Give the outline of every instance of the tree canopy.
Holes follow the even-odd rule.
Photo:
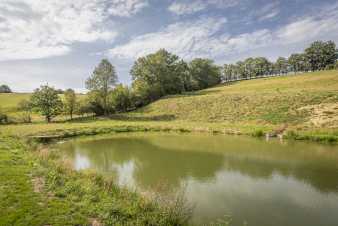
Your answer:
[[[75,111],[77,103],[75,91],[72,89],[66,89],[68,90],[64,91],[64,108],[65,110],[69,115],[72,121],[73,118],[73,115]]]
[[[34,109],[35,110],[45,116],[47,122],[51,122],[52,118],[53,118],[61,113],[62,109],[62,102],[59,96],[58,97],[58,92],[52,87],[47,86],[49,85],[44,85],[37,89],[36,89],[31,97],[31,103]]]
[[[92,92],[91,95],[98,107],[102,108],[104,114],[107,115],[109,112],[108,99],[109,93],[117,83],[117,75],[114,67],[107,59],[103,59],[100,63],[95,69],[92,75],[87,79],[86,84],[86,88]]]
[[[8,85],[0,85],[0,93],[12,93],[12,91]]]

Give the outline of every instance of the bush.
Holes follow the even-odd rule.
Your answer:
[[[5,113],[4,114],[0,108],[0,124],[7,124],[9,122],[8,117]]]
[[[12,93],[11,88],[10,90],[9,86],[5,85],[1,85],[0,88],[0,93]]]

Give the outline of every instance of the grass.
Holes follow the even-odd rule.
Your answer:
[[[213,88],[181,95],[169,96],[147,106],[130,115],[140,116],[169,115],[173,118],[181,120],[203,122],[252,122],[258,124],[278,124],[287,123],[295,125],[306,124],[313,115],[311,111],[302,108],[302,107],[322,104],[336,104],[338,101],[338,71],[325,71],[294,76],[281,77],[262,79],[238,82],[231,85],[222,85]],[[338,119],[337,121],[334,126],[338,126]],[[337,108],[335,113],[338,113]]]
[[[2,136],[0,146],[0,225],[91,225],[94,221],[109,225],[186,225],[189,218],[190,210],[184,206],[182,197],[173,195],[165,198],[167,199],[141,196],[137,193],[117,186],[111,178],[100,175],[92,171],[75,172],[66,160],[62,158],[61,153],[56,150],[49,149],[39,144],[33,143],[34,148],[16,137]]]
[[[48,125],[36,119],[34,124],[23,124],[3,126],[0,130],[9,133],[24,136],[35,134],[54,133],[65,133],[65,136],[80,134],[94,134],[108,132],[117,128],[128,130],[159,130],[192,131],[232,134],[244,134],[256,136],[262,136],[267,133],[287,125],[287,130],[292,132],[293,136],[287,136],[290,138],[326,141],[338,141],[338,71],[332,71],[324,71],[299,75],[251,80],[225,85],[220,85],[216,87],[200,91],[187,93],[182,95],[167,96],[149,105],[134,112],[113,116],[111,120],[107,119],[86,119],[63,123],[61,122]],[[14,93],[5,95],[14,95],[13,102],[19,98]],[[4,106],[10,106],[9,102]]]
[[[17,107],[19,103],[23,100],[29,100],[32,94],[30,93],[0,93],[0,111],[7,114],[9,117],[10,121],[15,122],[22,122],[23,114],[23,112],[18,111]],[[36,113],[32,113],[32,120],[36,122],[42,122],[46,119],[40,115]],[[54,119],[58,121],[63,121],[69,119],[69,116],[61,115],[57,117]],[[84,98],[86,96],[82,94],[77,94],[77,98],[80,100]],[[64,96],[63,94],[59,94],[60,98],[63,100]]]
[[[182,95],[168,96],[132,113],[116,115],[110,119],[96,118],[77,119],[71,122],[64,121],[46,124],[39,118],[34,118],[34,123],[30,124],[0,125],[0,225],[88,225],[95,221],[110,225],[182,225],[187,223],[188,215],[183,203],[175,198],[165,203],[173,205],[164,205],[151,198],[143,197],[134,192],[117,187],[111,179],[103,177],[93,172],[75,172],[56,150],[46,151],[45,147],[31,141],[30,137],[38,135],[56,135],[60,138],[95,134],[146,131],[198,132],[230,134],[243,134],[260,137],[287,124],[286,137],[292,139],[331,142],[338,142],[338,71],[324,71],[294,76],[243,81],[229,85],[222,85],[209,89]],[[0,107],[11,114],[16,114],[15,107],[20,100],[29,98],[29,94],[0,94]]]

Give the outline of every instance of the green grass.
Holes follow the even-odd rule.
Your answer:
[[[277,129],[287,124],[287,129],[298,135],[296,139],[316,139],[313,137],[331,137],[327,140],[337,140],[338,122],[338,71],[333,70],[290,76],[243,81],[227,85],[222,85],[212,88],[182,95],[167,96],[149,105],[134,112],[113,116],[111,120],[107,119],[87,119],[64,123],[60,122],[47,125],[39,120],[29,126],[24,124],[3,126],[0,131],[23,136],[33,134],[56,133],[74,134],[91,133],[95,134],[112,130],[111,128],[127,128],[133,130],[143,129],[148,130],[161,130],[192,131],[233,134],[245,134],[258,136]]]
[[[204,122],[239,122],[263,124],[278,124],[287,123],[295,125],[307,123],[311,116],[311,112],[305,110],[301,110],[302,107],[321,104],[325,103],[330,104],[334,104],[338,102],[338,71],[324,71],[322,72],[310,73],[301,75],[261,79],[238,82],[231,85],[222,85],[201,91],[166,97],[147,106],[129,115],[132,117],[143,116],[165,116],[180,120]],[[337,121],[334,126],[338,126],[338,119]]]
[[[44,123],[38,118],[31,124],[0,125],[0,225],[89,225],[93,218],[107,225],[180,225],[186,223],[187,217],[182,205],[178,205],[179,208],[165,207],[154,200],[150,200],[134,192],[117,187],[111,179],[103,177],[93,172],[76,172],[70,168],[57,151],[44,151],[44,147],[34,142],[35,148],[27,144],[26,140],[35,135],[57,135],[61,138],[108,133],[160,131],[218,133],[227,134],[244,134],[259,137],[288,123],[286,137],[292,139],[331,142],[338,142],[338,71],[325,71],[294,76],[244,81],[228,85],[222,85],[209,89],[182,95],[168,96],[132,113],[116,115],[110,119],[96,118],[86,118],[68,122]],[[29,98],[29,94],[0,94],[0,107],[14,114],[17,103],[22,99]],[[41,181],[39,191],[36,192],[36,181]]]
[[[23,113],[19,111],[18,110],[17,108],[19,103],[23,100],[29,100],[32,94],[30,93],[0,93],[0,111],[7,114],[9,117],[10,121],[14,122],[19,123],[23,121]],[[32,117],[33,121],[37,122],[41,122],[45,120],[45,118],[40,115],[36,113],[32,113]],[[58,116],[54,119],[58,121],[62,121],[70,118],[68,117],[70,116],[63,115]],[[77,94],[77,96],[78,100],[79,100],[83,99],[86,95],[81,94]],[[60,93],[60,98],[63,99],[65,95],[61,94]]]
[[[162,200],[151,197],[144,197],[133,191],[118,187],[110,177],[105,177],[92,171],[84,171],[80,172],[74,171],[59,151],[33,142],[30,146],[17,137],[0,136],[0,225],[90,225],[94,219],[106,225],[186,225],[189,218],[190,210],[186,208],[181,196],[173,195]]]
[[[11,112],[16,111],[16,108],[19,102],[23,100],[29,100],[31,93],[0,93],[0,107],[4,110],[8,112]]]

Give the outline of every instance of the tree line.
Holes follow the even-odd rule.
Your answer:
[[[18,108],[23,113],[25,122],[31,122],[31,112],[38,112],[45,117],[46,121],[49,122],[58,115],[63,114],[68,114],[72,120],[74,115],[103,115],[107,116],[116,113],[127,112],[146,105],[166,95],[179,94],[186,92],[204,89],[225,82],[242,78],[247,79],[270,75],[281,75],[293,72],[303,72],[330,69],[338,69],[338,52],[333,41],[324,42],[320,41],[316,41],[309,46],[303,53],[293,54],[288,58],[279,57],[276,62],[271,62],[267,59],[263,57],[251,58],[232,64],[226,64],[222,67],[215,64],[212,60],[208,59],[197,58],[187,62],[177,56],[163,49],[143,57],[138,58],[132,67],[130,73],[132,77],[132,82],[131,86],[126,86],[118,83],[118,77],[114,66],[106,59],[102,60],[85,83],[86,87],[89,91],[85,98],[78,98],[74,90],[70,89],[61,92],[46,84],[35,90],[30,100],[26,100],[19,103]],[[59,97],[62,92],[63,98]]]
[[[302,53],[291,54],[288,58],[280,57],[274,62],[269,61],[266,57],[248,58],[243,61],[239,61],[234,64],[225,64],[223,67],[223,80],[228,81],[254,78],[263,76],[280,75],[291,73],[305,72],[323,70],[328,70],[338,68],[338,64],[336,61],[338,57],[338,54],[335,43],[332,41],[322,42],[324,41],[315,41]]]

